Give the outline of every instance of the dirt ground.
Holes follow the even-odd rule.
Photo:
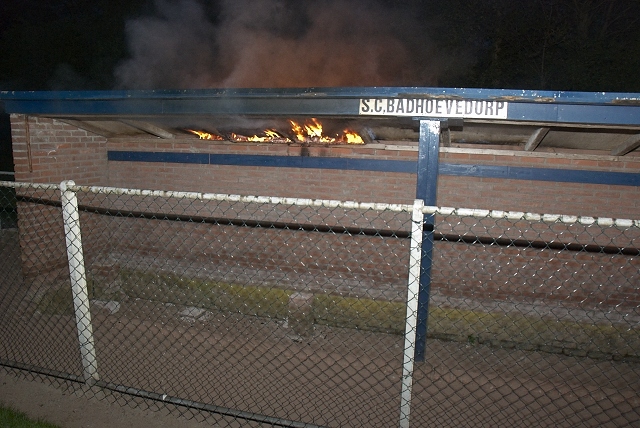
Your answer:
[[[188,420],[177,415],[169,413],[167,408],[164,412],[136,407],[116,405],[111,401],[89,396],[59,383],[48,381],[42,377],[0,366],[0,404],[7,405],[25,413],[32,418],[38,418],[58,425],[64,428],[104,428],[128,426],[137,428],[156,427],[176,428],[180,427],[193,428],[210,425]],[[20,283],[20,261],[15,251],[6,251],[10,247],[15,247],[14,240],[15,230],[2,230],[0,236],[1,256],[0,267],[2,271],[1,279],[3,284],[2,290],[6,292],[6,283]],[[20,297],[18,293],[4,293],[0,294],[0,300],[4,303],[11,302]],[[0,345],[6,345],[7,337],[3,337]]]
[[[63,428],[107,428],[128,426],[132,428],[160,427],[167,428],[196,428],[210,425],[181,418],[176,415],[126,406],[114,405],[108,401],[95,398],[89,398],[85,395],[61,389],[39,379],[29,379],[25,376],[5,369],[0,369],[0,404],[8,405],[26,414],[32,418],[41,419],[58,425]]]
[[[375,358],[366,357],[374,348],[365,348],[366,341],[353,334],[348,338],[327,331],[309,343],[290,340],[277,332],[283,328],[268,323],[253,326],[255,333],[241,338],[230,328],[242,326],[237,320],[208,319],[214,327],[210,330],[205,322],[186,322],[174,316],[164,319],[159,328],[145,318],[133,318],[124,307],[118,314],[96,317],[98,347],[102,377],[112,382],[139,386],[148,391],[168,391],[172,395],[263,414],[280,415],[296,420],[310,420],[324,426],[397,426],[399,399],[399,358],[383,357],[394,345],[381,341],[375,342],[381,349]],[[416,365],[414,376],[413,426],[464,427],[488,426],[505,427],[552,426],[623,427],[640,423],[640,366],[622,362],[593,360],[546,353],[491,348],[433,340],[428,343],[428,361]],[[35,393],[30,388],[49,390],[51,386],[37,385],[39,377],[29,384],[4,376],[0,400],[13,404],[8,400],[24,397],[28,412],[49,409],[56,415],[51,421],[65,426],[103,426],[84,424],[105,421],[111,426],[121,426],[119,418],[140,417],[151,421],[150,426],[191,426],[204,416],[184,409],[169,409],[159,404],[160,414],[132,408],[137,402],[129,395],[116,400],[110,393],[101,401],[79,397],[80,392],[92,397],[94,391]],[[13,339],[16,360],[29,360],[31,355],[42,355],[42,361],[30,360],[34,364],[67,373],[79,372],[64,355],[67,345],[51,338],[74,337],[50,330],[47,334],[27,335],[24,329],[25,342]],[[255,426],[246,421],[211,417],[206,426]],[[330,343],[355,343],[359,356],[345,348],[327,352]],[[100,413],[75,425],[71,419],[95,410]],[[131,307],[136,314],[157,312],[159,308]],[[42,329],[42,324],[32,324],[31,333]],[[75,400],[68,404],[56,398],[60,396]],[[11,331],[17,326],[6,325]],[[54,323],[60,327],[62,319]],[[185,412],[188,419],[179,416]]]
[[[92,307],[92,319],[100,380],[110,385],[121,385],[237,411],[335,427],[385,427],[398,425],[402,363],[402,336],[317,326],[313,336],[303,339],[291,335],[290,328],[283,321],[218,312],[206,312],[196,318],[185,315],[185,308],[142,299],[122,300],[117,311]],[[543,352],[495,348],[477,344],[428,340],[426,361],[415,366],[411,415],[412,426],[463,427],[489,426],[496,427],[613,427],[640,426],[640,366],[634,361],[601,360]],[[63,427],[129,426],[133,427],[261,426],[243,419],[204,414],[184,407],[154,403],[104,390],[82,390],[79,383],[57,381],[47,384],[44,377],[0,368],[0,402],[11,405],[33,417],[46,419]],[[74,316],[38,306],[36,295],[22,282],[16,252],[6,252],[10,238],[0,248],[0,363],[15,363],[77,377],[82,375]]]

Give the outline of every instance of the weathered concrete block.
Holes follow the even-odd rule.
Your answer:
[[[97,307],[105,311],[109,314],[113,314],[117,313],[120,309],[120,303],[116,301],[93,300],[92,303]]]
[[[288,304],[288,326],[292,329],[294,333],[300,336],[309,336],[313,333],[314,327],[313,302],[314,296],[312,293],[296,292],[290,296]]]

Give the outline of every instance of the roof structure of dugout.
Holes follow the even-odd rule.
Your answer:
[[[7,113],[56,118],[105,137],[193,138],[184,129],[195,123],[213,128],[230,128],[241,118],[249,120],[313,117],[329,120],[349,121],[367,135],[367,141],[417,144],[419,132],[417,119],[431,119],[448,120],[448,137],[442,145],[522,151],[544,151],[619,156],[637,154],[640,146],[640,93],[579,92],[444,88],[392,87],[368,88],[230,89],[123,91],[0,91],[0,99]]]

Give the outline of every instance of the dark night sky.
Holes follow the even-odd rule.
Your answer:
[[[7,0],[0,2],[0,90],[172,89],[226,87],[418,86],[465,87],[625,92],[640,92],[640,0],[265,0]],[[0,113],[0,171],[11,169],[8,116]]]
[[[394,86],[399,85],[640,92],[640,0],[493,0],[475,1],[451,0],[115,0],[11,0],[0,4],[0,90],[201,88],[208,87]]]
[[[469,87],[585,91],[640,92],[640,0],[250,0],[7,0],[0,2],[0,90],[180,89],[185,88],[241,87],[406,86]],[[8,117],[0,113],[0,171],[11,169]]]

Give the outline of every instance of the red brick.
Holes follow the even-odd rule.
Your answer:
[[[16,179],[58,183],[64,179],[74,179],[77,183],[128,187],[241,194],[405,203],[413,203],[416,174],[214,165],[193,165],[154,163],[106,162],[107,150],[125,150],[255,154],[299,156],[305,151],[315,156],[408,160],[418,157],[415,151],[383,150],[364,147],[314,147],[306,149],[293,145],[256,145],[206,142],[190,138],[168,141],[123,138],[108,140],[50,119],[32,118],[30,123],[32,172],[28,173],[28,161],[23,117],[12,117],[16,170]],[[451,296],[503,299],[547,299],[578,304],[588,296],[592,305],[601,303],[637,306],[637,291],[628,280],[628,271],[606,270],[621,264],[605,256],[568,253],[531,250],[438,243],[437,267],[433,281]],[[640,192],[636,186],[611,186],[463,177],[440,176],[437,204],[464,207],[629,218],[637,217],[640,207]],[[269,233],[268,238],[243,230],[235,234],[246,239],[234,240],[231,247],[220,248],[219,259],[246,266],[263,264],[287,270],[302,269],[325,271],[329,269],[376,279],[382,284],[389,284],[388,277],[399,281],[389,287],[405,290],[406,263],[385,263],[406,256],[404,241],[386,241],[382,247],[361,246],[362,241],[344,241],[343,237],[310,239],[307,233]],[[210,226],[194,227],[187,240],[175,241],[176,234],[184,233],[184,226],[166,222],[136,223],[136,234],[122,232],[112,245],[168,257],[180,252],[182,259],[215,253],[216,241],[209,234]],[[540,166],[541,162],[557,168],[614,169],[635,168],[633,172],[640,170],[640,158],[622,163],[557,157],[482,155],[467,153],[441,153],[442,162],[496,165]],[[59,264],[57,248],[44,246],[38,249],[38,258],[28,262],[44,267]],[[51,221],[40,221],[42,236],[60,236],[59,209],[49,213]],[[88,252],[99,255],[104,242],[103,231],[87,229]],[[545,234],[570,238],[566,227],[560,225]],[[602,272],[611,284],[595,283],[593,272]],[[24,235],[24,239],[37,243],[46,242],[36,236]],[[379,273],[371,274],[364,266],[379,267]],[[589,288],[571,289],[565,281]],[[500,231],[501,223],[495,220],[492,230]],[[506,236],[518,238],[518,231],[510,231]],[[610,287],[614,282],[621,288],[614,293]],[[303,244],[317,252],[307,254]],[[300,260],[308,260],[307,267],[299,266]],[[487,234],[484,223],[477,228]],[[51,260],[40,256],[52,253]],[[261,246],[252,245],[259,238]],[[189,245],[198,251],[186,250]]]

